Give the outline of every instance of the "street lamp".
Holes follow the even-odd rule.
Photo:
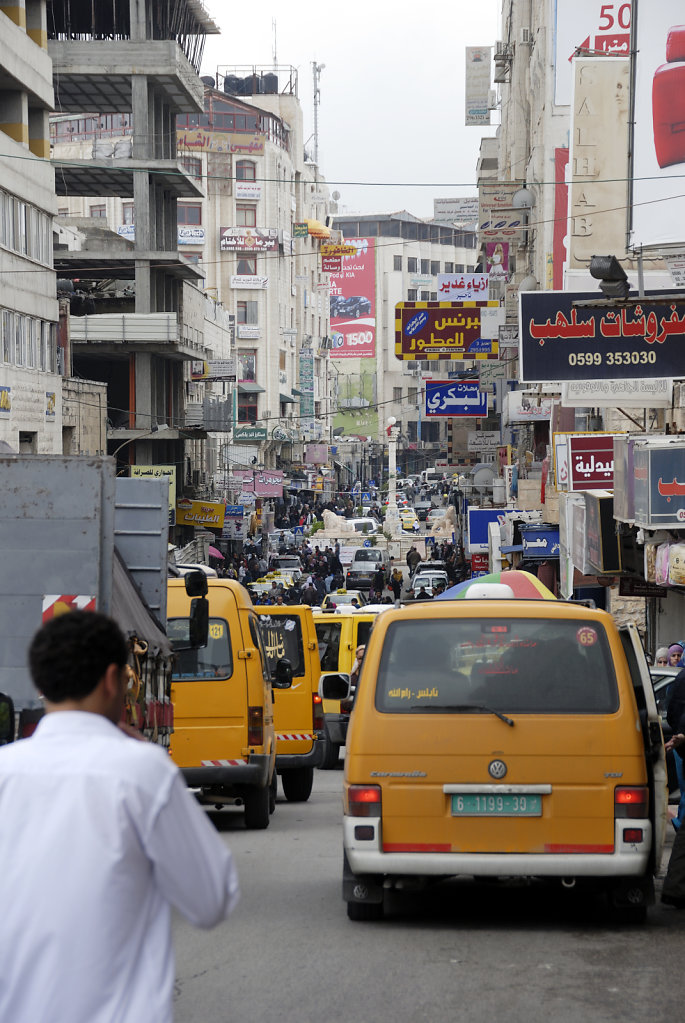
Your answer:
[[[388,474],[389,478],[388,493],[388,504],[385,519],[385,526],[387,531],[394,536],[400,532],[401,527],[396,499],[396,448],[399,429],[396,425],[396,419],[393,415],[387,418],[387,431],[389,440],[388,449]]]
[[[126,446],[139,440],[147,439],[148,438],[159,432],[164,432],[170,430],[169,424],[161,424],[155,426],[150,430],[139,435],[128,439],[118,446],[114,451],[110,457],[114,457]]]

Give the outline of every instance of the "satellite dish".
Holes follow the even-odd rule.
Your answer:
[[[491,489],[495,473],[494,468],[488,464],[480,464],[475,466],[472,475],[472,482],[473,486],[478,492],[482,494]]]
[[[341,196],[340,192],[336,190],[336,191],[332,192],[331,198],[335,201],[339,200]]]

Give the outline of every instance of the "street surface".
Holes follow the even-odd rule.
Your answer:
[[[338,771],[316,771],[314,789],[307,804],[288,804],[281,795],[267,831],[245,831],[241,813],[231,808],[210,814],[236,857],[243,897],[231,920],[211,932],[199,932],[177,916],[174,923],[177,969],[175,1023],[227,1023],[231,1021],[302,1023],[331,1019],[341,1023],[410,1023],[449,1020],[472,1023],[494,1020],[510,1023],[624,1023],[682,1017],[682,952],[685,935],[685,913],[654,905],[644,928],[608,924],[600,902],[556,889],[513,888],[459,881],[433,890],[430,894],[396,897],[382,923],[349,922],[341,896],[341,761]]]

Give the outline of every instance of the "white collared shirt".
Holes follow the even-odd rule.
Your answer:
[[[0,1020],[15,1023],[164,1023],[171,1021],[174,968],[170,931],[170,905],[197,926],[210,928],[228,916],[238,899],[238,881],[231,854],[186,787],[182,777],[162,748],[130,739],[103,716],[84,712],[56,711],[43,717],[34,735],[0,750]]]

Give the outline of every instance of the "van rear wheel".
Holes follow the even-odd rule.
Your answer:
[[[384,911],[383,903],[371,903],[347,902],[347,915],[350,920],[357,921],[378,921],[383,919]]]
[[[277,796],[277,773],[275,769],[272,775],[272,779],[269,788],[269,812],[271,815],[275,811]]]
[[[320,766],[322,769],[329,770],[335,768],[338,763],[341,745],[333,742],[326,736],[325,744],[325,748],[323,760]]]
[[[282,786],[286,799],[290,802],[300,802],[307,801],[312,791],[314,773],[313,768],[295,768],[281,772],[281,778]]]
[[[271,787],[266,786],[259,788],[253,788],[244,795],[244,813],[246,828],[252,830],[260,830],[268,827],[270,818],[269,810]]]

